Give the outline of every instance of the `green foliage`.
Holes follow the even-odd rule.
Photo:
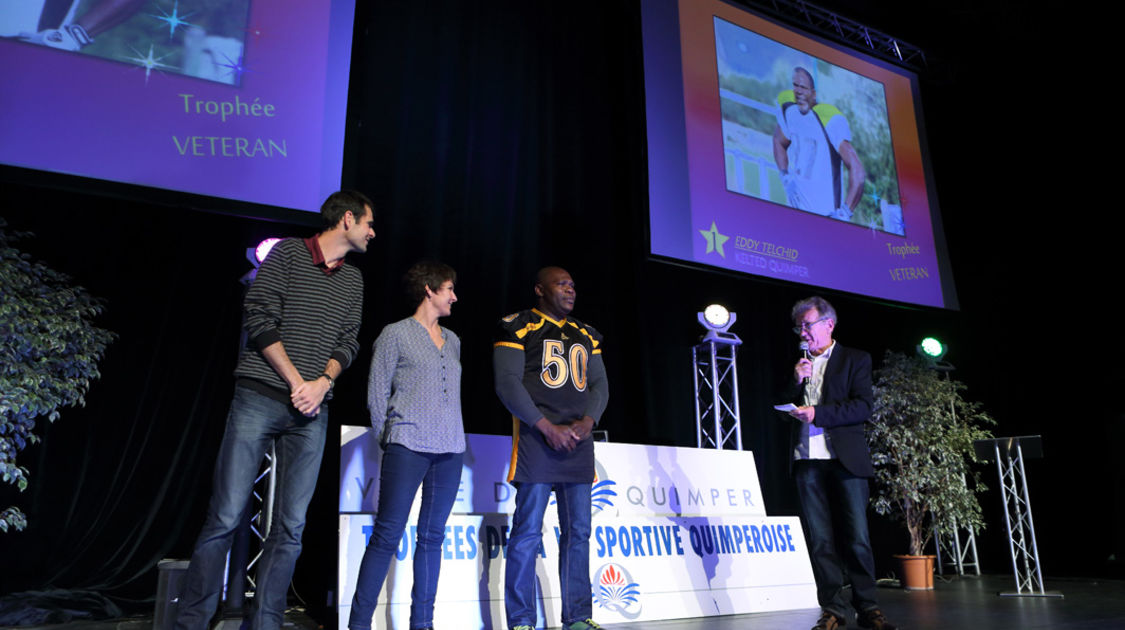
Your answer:
[[[7,532],[10,528],[19,531],[24,529],[28,523],[26,517],[18,508],[12,507],[8,507],[0,512],[0,532]]]
[[[719,88],[729,90],[763,104],[776,105],[778,93],[787,87],[775,82],[764,82],[751,77],[733,73],[720,73],[719,78]],[[727,99],[721,99],[722,117],[772,137],[776,119],[775,115],[755,109]]]
[[[876,471],[872,504],[878,513],[891,516],[905,525],[910,535],[910,554],[922,555],[935,526],[948,533],[958,527],[976,530],[985,527],[977,495],[985,489],[978,472],[972,469],[974,441],[993,437],[983,426],[995,422],[975,404],[960,397],[965,384],[942,376],[921,359],[887,351],[883,368],[877,371],[874,385],[875,405],[867,437]]]
[[[29,471],[15,463],[18,452],[40,439],[33,432],[38,418],[45,415],[51,423],[58,418],[61,407],[85,403],[84,397],[92,380],[100,377],[96,364],[115,335],[92,324],[91,320],[103,310],[103,304],[80,287],[73,285],[69,277],[32,260],[11,244],[27,234],[7,234],[5,221],[0,218],[0,479],[22,491],[27,488]],[[0,510],[0,531],[23,530],[27,520],[16,506]]]

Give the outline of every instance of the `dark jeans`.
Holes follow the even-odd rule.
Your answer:
[[[418,487],[423,486],[413,562],[413,582],[410,618],[410,628],[421,628],[431,626],[447,518],[455,501],[461,477],[463,453],[432,454],[413,451],[401,445],[391,443],[385,448],[380,469],[380,487],[377,514],[372,534],[361,562],[348,625],[353,630],[370,630],[379,594],[388,572],[391,559],[399,546]]]
[[[592,595],[589,566],[589,540],[591,532],[591,483],[520,483],[517,489],[516,504],[506,560],[505,585],[506,614],[509,628],[519,625],[536,626],[535,566],[542,537],[543,519],[552,488],[555,492],[561,536],[559,542],[559,568],[561,595],[562,621],[564,625],[592,617]]]
[[[799,460],[793,464],[801,510],[804,516],[813,572],[817,587],[818,602],[822,609],[844,618],[847,605],[843,592],[845,573],[852,587],[852,604],[857,613],[877,607],[874,567],[866,516],[869,494],[868,479],[850,474],[838,461],[834,460]],[[839,528],[832,527],[834,518]]]
[[[272,524],[258,563],[254,602],[246,620],[251,630],[275,630],[280,628],[286,604],[286,596],[300,550],[307,508],[314,491],[326,439],[327,407],[322,406],[317,418],[305,417],[293,407],[248,389],[236,387],[214,473],[214,486],[204,526],[197,540],[185,579],[176,626],[177,630],[205,630],[218,604],[228,552],[264,457],[270,445],[276,441],[277,457],[275,464],[276,492]]]

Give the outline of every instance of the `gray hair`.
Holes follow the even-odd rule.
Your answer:
[[[836,311],[830,303],[822,297],[817,296],[813,296],[801,300],[794,304],[791,311],[791,317],[794,322],[799,322],[806,312],[815,308],[822,318],[830,319],[837,321]]]

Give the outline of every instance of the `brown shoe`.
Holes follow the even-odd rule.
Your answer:
[[[897,630],[897,627],[889,622],[883,613],[880,609],[876,608],[858,613],[858,623],[860,627],[878,630]]]
[[[846,620],[829,611],[823,611],[816,625],[810,630],[843,630],[846,626]]]

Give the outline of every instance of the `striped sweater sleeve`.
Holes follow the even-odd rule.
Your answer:
[[[281,340],[280,327],[286,289],[286,279],[294,259],[292,250],[301,244],[294,239],[287,239],[277,244],[270,252],[260,266],[244,300],[245,328],[252,343],[260,350]]]

